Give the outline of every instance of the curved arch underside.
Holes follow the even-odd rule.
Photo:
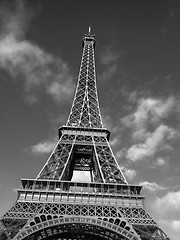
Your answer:
[[[66,218],[53,219],[48,221],[42,222],[33,226],[30,226],[25,229],[24,230],[21,236],[18,236],[14,239],[21,240],[65,240],[104,240],[102,239],[109,240],[138,240],[139,238],[133,234],[134,233],[115,225],[98,219],[88,218],[80,218],[82,217],[70,218]]]
[[[24,239],[25,240],[30,240],[41,239],[43,234],[43,239],[50,240],[77,240],[104,240],[102,239],[111,240],[126,240],[127,238],[120,236],[117,234],[111,231],[98,226],[94,226],[89,224],[81,224],[76,223],[72,224],[66,224],[57,226],[53,226],[43,230],[42,234],[42,231],[37,232]]]

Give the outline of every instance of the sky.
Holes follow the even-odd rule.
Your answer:
[[[139,0],[124,0],[120,1],[110,0],[88,1],[52,0],[8,0],[4,1],[0,0],[0,215],[4,214],[15,202],[17,195],[16,189],[21,187],[21,178],[35,178],[45,163],[58,138],[57,131],[60,126],[66,123],[72,102],[78,75],[82,51],[82,36],[88,32],[88,27],[92,25],[92,31],[96,36],[96,69],[99,100],[104,126],[111,131],[110,143],[118,162],[130,184],[139,184],[143,186],[143,192],[146,197],[145,205],[148,212],[172,240],[179,240],[180,231],[180,132],[180,2],[173,0],[153,0],[149,1]]]

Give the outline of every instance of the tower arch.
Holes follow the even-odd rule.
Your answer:
[[[97,240],[95,239],[101,240],[105,239],[110,240],[138,240],[140,239],[136,233],[130,230],[130,228],[126,227],[126,223],[123,219],[121,222],[123,224],[116,225],[108,221],[103,220],[94,218],[86,217],[80,217],[68,216],[59,218],[55,218],[48,220],[44,221],[40,220],[43,219],[41,215],[37,221],[37,217],[33,220],[34,224],[30,222],[29,226],[24,229],[20,235],[16,238],[17,240],[50,239],[56,240],[63,239],[76,239],[92,239]]]

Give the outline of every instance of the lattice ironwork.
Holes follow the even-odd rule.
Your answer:
[[[5,218],[13,218],[24,219],[28,219],[33,216],[34,216],[35,212],[36,214],[38,210],[39,210],[42,205],[42,203],[25,202],[16,202],[14,206],[2,217]]]
[[[80,216],[78,215],[85,216],[89,216],[104,217],[108,217],[108,218],[112,217],[114,218],[123,216],[118,210],[117,208],[112,206],[86,205],[78,205],[60,204],[56,204],[52,203],[54,204],[45,204],[41,210],[40,213],[43,214],[47,214],[60,216],[69,215],[73,215]]]
[[[104,239],[111,240],[170,240],[149,215],[144,208],[144,197],[141,193],[142,186],[128,184],[118,164],[109,144],[110,131],[103,127],[99,106],[97,93],[94,50],[95,48],[95,36],[91,34],[91,28],[88,33],[83,39],[83,50],[77,86],[73,103],[66,125],[59,128],[59,139],[54,149],[36,179],[22,179],[22,188],[18,190],[18,198],[14,205],[0,220],[0,240],[29,240],[54,239],[71,240],[96,239],[100,240]],[[85,182],[75,182],[71,181],[74,171],[89,171],[91,178],[89,183]]]
[[[5,229],[6,229],[8,234],[5,236],[7,236],[11,239],[20,231],[27,222],[27,219],[22,219],[15,217],[17,218],[3,218],[2,221],[3,225],[4,223]]]
[[[10,240],[11,239],[8,231],[2,221],[0,221],[0,239],[3,240]]]
[[[85,35],[85,37],[83,40],[83,51],[80,69],[76,91],[71,111],[66,125],[69,126],[97,128],[102,128],[103,126],[101,118],[98,100],[97,89],[96,84],[95,61],[94,53],[95,43],[95,35]]]
[[[50,179],[59,180],[61,174],[64,168],[64,167],[68,160],[70,155],[71,150],[73,145],[68,143],[62,143],[59,141],[57,145],[51,155],[47,162],[37,177],[37,178],[44,179]]]
[[[104,221],[100,219],[97,219],[88,217],[84,217],[80,216],[81,217],[71,216],[73,217],[52,218],[48,220],[43,217],[35,218],[35,223],[23,229],[20,233],[16,235],[15,240],[27,239],[41,239],[45,239],[51,236],[57,235],[57,239],[63,235],[68,239],[73,239],[69,236],[69,232],[70,233],[74,234],[75,239],[77,239],[77,233],[82,237],[86,232],[88,238],[95,236],[99,239],[107,239],[112,240],[117,239],[117,240],[121,239],[128,240],[140,240],[140,238],[136,232],[130,227],[126,221],[122,221],[117,225],[113,222],[108,221]],[[64,227],[69,229],[64,233]]]
[[[105,180],[105,182],[125,183],[127,183],[122,173],[119,168],[118,164],[107,141],[107,143],[104,147],[104,145],[99,145],[95,147],[98,158],[100,164],[100,168],[103,174],[103,176]]]
[[[155,240],[153,239],[158,240],[164,239],[166,240],[170,240],[169,236],[168,238],[167,235],[157,226],[149,226],[139,225],[135,225],[134,228],[138,235],[142,237],[140,238],[143,240]]]
[[[137,207],[120,207],[119,209],[121,213],[122,213],[124,217],[128,219],[128,220],[131,224],[136,225],[136,224],[138,225],[142,224],[143,225],[156,225],[156,222],[149,216],[150,215],[146,213],[145,209],[144,209],[140,207],[139,208]]]
[[[92,173],[93,181],[101,182],[118,183],[122,183],[126,184],[127,182],[121,171],[119,166],[117,162],[109,145],[107,137],[109,133],[106,131],[102,133],[101,130],[97,130],[95,133],[93,129],[83,129],[75,134],[76,133],[72,134],[76,129],[71,130],[69,127],[63,128],[62,126],[61,131],[61,136],[54,150],[43,168],[36,178],[41,179],[65,180],[69,181],[72,178],[73,170],[91,171]]]

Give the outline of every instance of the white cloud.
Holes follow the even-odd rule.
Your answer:
[[[178,220],[173,220],[168,218],[166,219],[162,219],[157,221],[158,225],[160,225],[160,227],[168,236],[171,240],[179,240],[180,232],[180,219]],[[157,215],[160,212],[156,212]],[[162,209],[161,210],[162,212]]]
[[[0,16],[2,20],[3,26],[3,30],[0,34],[0,68],[4,69],[11,75],[12,79],[19,80],[23,82],[24,89],[24,93],[26,100],[30,103],[36,102],[42,92],[51,97],[58,102],[61,102],[62,98],[64,99],[69,98],[72,94],[74,90],[74,85],[72,76],[70,72],[66,63],[59,57],[55,57],[54,55],[47,52],[34,43],[31,42],[25,39],[25,33],[27,26],[31,13],[25,5],[25,1],[13,1],[14,5],[14,11],[8,5],[5,7],[1,6]]]
[[[0,8],[0,17],[2,33],[4,35],[11,35],[17,37],[15,38],[24,37],[25,32],[28,27],[29,23],[32,19],[33,16],[35,12],[35,9],[34,9],[29,5],[27,1],[19,0],[14,0],[10,1],[1,1]]]
[[[133,169],[129,169],[125,167],[123,167],[121,168],[125,176],[128,180],[129,181],[135,180],[134,179],[136,176],[136,171]]]
[[[166,99],[157,99],[149,98],[145,99],[143,98],[139,100],[139,105],[137,110],[134,114],[135,119],[135,123],[138,125],[144,125],[147,120],[149,121],[156,122],[163,118],[168,116],[168,114],[173,110],[173,106],[174,108],[176,102],[174,97],[171,96]]]
[[[61,100],[65,101],[67,97],[68,100],[70,96],[71,97],[74,91],[74,84],[72,80],[72,76],[71,76],[67,66],[63,63],[63,68],[61,68],[57,74],[56,79],[53,80],[51,84],[47,85],[47,93],[51,95],[57,102],[60,102]]]
[[[175,131],[171,128],[165,125],[160,125],[153,133],[149,133],[147,138],[144,143],[142,143],[136,144],[131,147],[128,149],[126,157],[131,160],[133,161],[137,161],[142,160],[147,157],[151,157],[158,151],[168,146],[165,142],[167,140],[171,138]]]
[[[146,202],[148,206],[150,212],[153,217],[161,227],[172,240],[179,240],[180,232],[180,191],[175,191],[177,192],[170,192],[166,193],[166,195],[149,200],[151,201]]]
[[[146,131],[148,130],[146,129],[142,127],[143,128],[138,128],[134,131],[133,131],[132,135],[132,139],[136,141],[134,142],[142,141],[144,141],[150,136],[150,132]]]
[[[158,190],[165,190],[166,188],[154,182],[153,182],[143,181],[145,182],[140,182],[139,185],[143,186],[143,188],[151,192],[154,192]]]
[[[111,142],[109,142],[111,146],[115,147],[116,145],[117,147],[120,142],[119,136],[115,136],[112,140],[109,141]]]
[[[174,108],[176,103],[176,99],[174,97],[170,96],[169,98],[165,99],[161,99],[158,101],[157,102],[152,111],[154,113],[155,113],[153,117],[152,115],[152,121],[159,121],[159,118],[163,118],[168,116],[170,112],[172,112]]]
[[[169,165],[168,164],[167,160],[163,158],[159,157],[158,157],[155,162],[155,166],[162,167]]]
[[[120,57],[118,53],[112,50],[112,47],[106,47],[108,46],[104,47],[100,55],[100,60],[101,64],[107,66],[113,63],[113,62],[117,62],[117,61],[119,58]]]
[[[128,115],[122,118],[121,121],[123,125],[129,128],[132,128],[133,131],[132,136],[134,140],[139,141],[145,140],[147,138],[148,132],[147,130],[150,124],[153,126],[157,127],[158,124],[160,124],[161,120],[168,117],[170,113],[176,109],[177,100],[173,97],[171,96],[166,99],[160,99],[150,98],[144,99],[146,98],[141,98],[138,102],[138,106],[135,112]]]
[[[172,221],[172,228],[176,231],[180,232],[180,220],[176,220]]]
[[[113,78],[117,72],[118,68],[117,64],[113,64],[113,65],[107,67],[98,78],[100,82],[101,81],[107,81]]]
[[[161,197],[159,197],[155,200],[154,205],[154,206],[159,213],[160,219],[164,219],[163,218],[171,220],[170,219],[176,220],[174,219],[180,219],[180,191],[176,191],[178,192],[168,192],[165,196]]]
[[[37,144],[31,147],[30,146],[30,151],[34,154],[38,155],[40,154],[44,154],[52,152],[53,148],[54,150],[55,145],[57,142],[57,140],[55,139],[51,141],[48,141],[44,142],[46,141]]]
[[[112,134],[113,133],[117,134],[118,129],[119,130],[118,126],[115,125],[111,116],[112,115],[107,114],[107,110],[103,108],[102,107],[101,111],[103,123],[104,127],[110,130]],[[118,137],[119,139],[119,134]]]
[[[107,81],[113,78],[117,72],[118,71],[118,67],[117,63],[119,59],[120,58],[125,55],[125,52],[123,51],[116,51],[112,50],[112,46],[105,46],[100,53],[100,62],[104,69],[101,75],[98,77],[99,81]]]
[[[121,157],[123,157],[125,155],[126,151],[125,149],[122,149],[118,151],[115,153],[116,158],[121,159]]]
[[[132,161],[137,161],[153,157],[155,153],[164,149],[171,149],[170,141],[179,138],[179,132],[163,123],[166,118],[170,117],[170,114],[179,112],[177,105],[178,100],[174,96],[170,96],[166,99],[160,98],[162,99],[148,98],[142,98],[137,102],[138,104],[137,109],[132,113],[126,116],[121,119],[121,123],[132,131],[131,134],[133,145],[127,149],[126,157]],[[165,161],[161,159],[157,159],[155,164],[156,166],[165,165]],[[167,166],[167,160],[166,163]]]
[[[172,226],[174,230],[180,232],[180,220],[176,220],[172,221]]]

